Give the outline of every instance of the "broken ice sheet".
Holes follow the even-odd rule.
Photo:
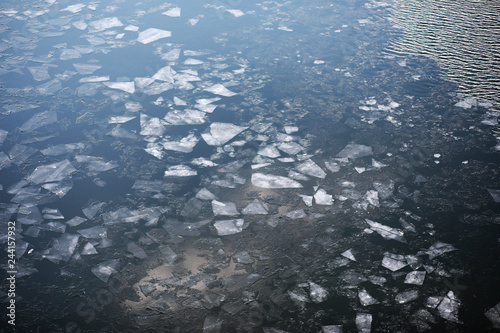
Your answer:
[[[119,27],[123,26],[123,25],[117,17],[107,17],[109,18],[105,18],[98,20],[89,22],[89,26],[95,31],[99,31],[115,27]]]
[[[144,44],[147,44],[163,38],[170,37],[172,32],[164,30],[155,28],[150,28],[148,29],[143,31],[139,33],[138,37],[138,41]]]
[[[165,177],[186,177],[195,176],[197,175],[197,171],[193,169],[188,166],[180,164],[181,165],[178,165],[172,166],[167,169],[164,174]]]
[[[72,255],[76,248],[80,236],[73,234],[65,234],[54,240],[51,248],[44,253],[43,257],[55,263],[59,263],[59,261],[68,261]]]
[[[196,194],[196,198],[200,199],[201,200],[217,200],[217,198],[215,195],[205,188],[203,188]]]
[[[162,136],[165,131],[165,127],[166,123],[160,119],[156,117],[150,117],[146,115],[141,113],[140,118],[140,122],[141,130],[140,135],[147,136]]]
[[[405,259],[405,256],[401,255],[394,254],[386,252],[382,261],[382,266],[392,271],[396,271],[408,265]]]
[[[271,175],[259,173],[253,173],[251,179],[252,185],[259,187],[266,188],[302,188],[302,185],[296,181],[290,178],[282,176]]]
[[[416,290],[408,290],[397,294],[395,298],[396,302],[399,304],[405,304],[412,301],[416,300],[419,296],[418,291]]]
[[[242,219],[234,219],[230,220],[223,220],[215,222],[213,226],[216,229],[217,235],[222,236],[230,235],[242,232],[244,224],[244,220]]]
[[[458,318],[458,312],[460,304],[459,300],[451,290],[447,294],[443,299],[437,308],[441,317],[450,321],[458,323],[462,323]]]
[[[340,254],[344,257],[349,259],[353,261],[357,261],[356,260],[352,252],[352,249],[349,249]]]
[[[99,279],[105,283],[107,283],[109,279],[110,276],[114,273],[118,272],[119,266],[120,268],[120,263],[118,259],[114,259],[112,260],[108,260],[101,263],[93,267],[91,270]]]
[[[34,184],[38,184],[52,182],[57,182],[62,180],[74,173],[76,170],[66,158],[65,160],[58,162],[42,166],[37,167],[27,178],[28,181]]]
[[[365,313],[357,313],[356,315],[356,319],[355,321],[357,329],[359,333],[371,333],[372,316],[371,314]]]
[[[343,333],[343,330],[342,325],[328,325],[326,326],[322,326],[322,332],[320,333]]]
[[[320,189],[314,194],[314,199],[316,204],[319,205],[333,205],[333,200],[332,195],[326,193],[328,192],[324,191],[326,190]]]
[[[190,133],[188,136],[178,141],[169,141],[165,138],[162,142],[162,144],[165,150],[169,150],[181,152],[185,153],[189,153],[192,152],[199,140],[200,139],[196,137],[194,133]]]
[[[127,245],[127,251],[131,253],[136,257],[140,259],[144,259],[147,258],[147,255],[143,249],[138,245],[134,242],[129,242]]]
[[[87,163],[88,165],[86,169],[93,172],[103,172],[108,171],[117,167],[119,165],[112,161],[106,161],[104,158],[100,157],[91,156],[85,155],[76,155],[75,160],[80,163]]]
[[[362,306],[367,306],[375,304],[379,304],[380,302],[378,301],[369,294],[365,289],[361,289],[358,293],[358,297]]]
[[[36,114],[23,124],[20,128],[21,131],[28,132],[34,131],[35,129],[57,122],[57,115],[56,111],[50,110],[39,113],[37,114]]]
[[[368,146],[351,143],[349,143],[343,150],[336,155],[337,157],[342,158],[348,158],[353,159],[371,155],[373,154],[372,149],[372,148]]]
[[[304,174],[322,179],[326,177],[326,173],[313,161],[309,159],[304,162],[296,166],[295,169],[300,172]]]
[[[166,122],[171,125],[197,125],[205,123],[206,119],[206,113],[196,110],[187,109],[182,111],[174,111],[168,112],[163,119]]]
[[[498,304],[487,311],[485,312],[485,316],[488,318],[495,328],[500,328],[500,303],[498,303]]]
[[[95,226],[90,228],[78,230],[78,233],[82,235],[83,237],[88,238],[107,238],[107,228],[99,226]]]
[[[234,202],[222,202],[215,200],[212,201],[212,206],[213,212],[215,216],[223,215],[228,216],[234,216],[239,215],[239,213]]]
[[[413,271],[409,273],[406,276],[404,283],[408,284],[421,285],[423,284],[425,278],[426,272],[424,271]]]
[[[87,243],[86,243],[82,250],[80,254],[83,255],[91,255],[96,254],[98,253],[93,244],[89,242]]]
[[[210,132],[202,133],[202,137],[208,145],[219,146],[223,145],[242,132],[249,127],[243,127],[239,126],[229,123],[216,123],[218,122],[210,124],[209,131]]]
[[[220,95],[226,97],[231,97],[237,95],[237,93],[231,91],[221,84],[215,84],[210,87],[206,88],[205,91],[207,91],[217,95]]]
[[[498,189],[488,189],[488,191],[491,196],[496,203],[500,203],[500,190]]]
[[[433,259],[445,253],[457,250],[458,249],[454,248],[451,244],[444,243],[438,241],[431,246],[427,252],[429,256],[430,259]]]
[[[257,214],[264,215],[268,214],[268,211],[264,205],[260,203],[256,198],[255,200],[248,204],[242,211],[243,214]]]
[[[319,285],[313,282],[309,281],[310,295],[311,300],[315,303],[319,303],[323,302],[327,299],[328,295],[328,293],[326,289]]]
[[[371,220],[367,219],[364,220],[370,225],[370,229],[380,234],[383,238],[388,239],[393,239],[401,242],[405,242],[404,233],[402,230],[390,227]]]
[[[109,88],[114,89],[121,90],[126,92],[132,94],[135,92],[135,85],[133,81],[129,82],[104,82],[103,84]]]

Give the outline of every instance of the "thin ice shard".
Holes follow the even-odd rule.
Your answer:
[[[403,255],[398,255],[390,253],[385,253],[384,257],[382,261],[382,266],[392,271],[396,271],[408,265]]]
[[[449,244],[441,242],[436,242],[431,246],[427,252],[429,254],[429,258],[432,259],[441,255],[445,253],[457,250],[456,248]]]
[[[212,123],[209,128],[209,132],[201,133],[202,137],[208,145],[219,146],[223,145],[242,132],[249,127],[243,127],[239,126],[229,123]]]
[[[243,214],[257,214],[264,215],[268,214],[268,212],[264,205],[262,205],[256,198],[255,200],[248,204],[242,211]]]
[[[252,176],[251,181],[254,186],[265,188],[301,188],[303,187],[300,183],[288,177],[271,175],[259,173],[253,173]]]
[[[326,177],[326,173],[313,161],[309,159],[304,162],[296,166],[296,170],[304,174],[322,179]]]
[[[109,260],[101,263],[93,267],[91,270],[99,279],[105,283],[107,283],[109,279],[110,276],[114,273],[118,272],[119,266],[120,268],[120,263],[118,259],[112,259],[114,260]]]
[[[216,84],[212,86],[205,89],[205,91],[211,92],[211,93],[219,95],[226,97],[231,97],[237,95],[237,93],[231,91],[221,84]]]
[[[172,32],[164,30],[154,28],[150,28],[146,30],[141,32],[140,32],[138,37],[138,41],[144,44],[147,44],[163,38],[170,37]]]
[[[37,184],[52,182],[57,182],[62,180],[74,173],[76,170],[66,158],[65,160],[51,164],[37,167],[27,178],[28,181],[32,183]]]
[[[393,228],[387,226],[371,220],[367,219],[364,220],[370,225],[370,229],[380,234],[383,238],[388,239],[393,239],[401,242],[405,242],[404,233],[403,231],[399,229]]]
[[[230,235],[242,232],[244,223],[244,219],[234,219],[230,220],[224,220],[218,221],[214,223],[214,228],[216,229],[217,235],[222,236]]]
[[[20,128],[21,131],[28,132],[34,131],[35,129],[57,122],[57,119],[58,120],[56,111],[51,110],[47,110],[49,111],[42,112],[35,115],[23,124]]]
[[[235,216],[239,215],[239,213],[234,202],[221,202],[213,199],[212,203],[212,207],[214,215],[218,216],[219,215],[231,216]]]
[[[355,323],[356,321],[356,325],[358,332],[363,333],[371,333],[372,316],[371,314],[365,313],[357,313]]]
[[[349,143],[343,150],[336,155],[337,157],[342,158],[348,158],[353,159],[371,155],[373,154],[372,149],[371,147],[352,143]]]

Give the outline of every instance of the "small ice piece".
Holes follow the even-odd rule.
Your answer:
[[[1,129],[0,130],[0,145],[2,145],[4,141],[8,134],[8,131]]]
[[[378,169],[383,167],[387,167],[387,165],[377,161],[372,158],[372,167],[376,168]]]
[[[203,325],[203,329],[202,333],[217,333],[221,332],[221,329],[223,322],[222,320],[212,315],[208,315],[205,319]]]
[[[172,66],[165,66],[157,71],[152,77],[152,79],[157,80],[163,81],[171,83],[174,83],[174,75],[177,73],[170,67]]]
[[[117,167],[119,165],[112,161],[107,161],[101,157],[90,156],[86,155],[76,155],[75,160],[80,163],[86,163],[88,164],[87,169],[93,172],[103,172],[111,170]]]
[[[248,204],[242,211],[242,213],[247,215],[252,214],[260,215],[264,215],[268,214],[268,211],[264,205],[260,203],[256,198],[255,200]]]
[[[235,18],[236,16],[236,18],[244,15],[244,12],[240,11],[242,10],[236,9],[226,9],[226,11],[233,15]]]
[[[51,124],[56,123],[58,119],[56,111],[52,110],[48,110],[48,111],[41,112],[33,116],[20,127],[20,130],[24,132],[31,132],[38,128]]]
[[[372,149],[371,147],[363,145],[361,145],[353,143],[349,143],[343,150],[336,155],[337,157],[342,158],[348,158],[353,159],[371,155],[373,154]]]
[[[260,149],[258,152],[258,154],[266,157],[272,158],[276,158],[281,156],[281,155],[278,150],[275,146],[270,145]]]
[[[460,304],[459,300],[451,290],[447,294],[443,299],[437,308],[441,317],[450,321],[457,323],[461,323],[458,318],[458,312]]]
[[[109,88],[114,89],[121,90],[129,93],[132,94],[135,92],[135,83],[132,81],[128,82],[104,82],[103,84]]]
[[[316,204],[319,205],[333,205],[333,199],[332,195],[326,193],[328,192],[324,191],[326,190],[320,189],[314,194],[314,199]]]
[[[356,172],[359,174],[360,174],[366,171],[366,168],[362,167],[355,167]]]
[[[291,155],[295,155],[300,152],[304,150],[304,147],[303,147],[299,144],[295,142],[282,142],[277,148],[287,154]]]
[[[407,264],[405,260],[405,256],[401,255],[394,254],[386,252],[382,261],[382,266],[392,271],[396,271],[406,266],[407,266]]]
[[[303,202],[307,205],[305,206],[312,207],[313,203],[313,196],[304,195],[300,195],[299,193],[299,197],[301,197],[303,201]]]
[[[431,296],[427,298],[425,305],[426,307],[435,309],[443,299],[445,297],[435,296]]]
[[[205,188],[203,188],[196,194],[196,198],[200,199],[201,200],[216,200],[217,198],[215,195]]]
[[[217,95],[220,95],[226,97],[231,97],[237,95],[237,93],[231,91],[221,84],[215,84],[210,87],[206,88],[205,91],[207,91]]]
[[[286,134],[291,134],[296,132],[300,129],[296,126],[284,126],[284,131],[285,129]]]
[[[369,294],[365,289],[361,289],[358,293],[358,295],[360,302],[362,305],[363,306],[367,306],[375,304],[379,304],[380,302],[378,301]]]
[[[145,295],[143,296],[147,296],[153,292],[157,289],[155,285],[140,285],[141,292]]]
[[[415,300],[419,297],[418,291],[416,290],[408,290],[397,294],[395,298],[396,302],[399,304],[405,304]]]
[[[229,123],[216,123],[211,124],[208,132],[201,134],[203,138],[208,145],[217,146],[221,146],[223,145],[248,128],[249,127],[243,127],[239,126]]]
[[[164,174],[165,177],[188,177],[197,175],[197,171],[193,169],[188,166],[180,164],[181,165],[178,165],[172,166],[167,169]]]
[[[148,30],[143,31],[138,34],[138,41],[144,44],[147,44],[163,38],[169,37],[171,36],[171,32],[165,30],[153,28],[146,29]]]
[[[233,219],[229,220],[224,220],[218,221],[214,223],[214,226],[217,232],[217,235],[222,236],[230,235],[242,232],[244,223],[244,219]]]
[[[95,226],[90,228],[78,230],[78,233],[82,235],[83,237],[88,238],[107,238],[107,228],[99,226]]]
[[[171,17],[181,17],[181,8],[179,7],[173,7],[162,13],[164,15]]]
[[[41,230],[45,230],[53,232],[64,233],[66,229],[66,225],[60,222],[47,222],[49,223],[39,225],[39,229]]]
[[[254,261],[251,257],[247,251],[243,251],[236,253],[233,257],[234,261],[237,263],[246,264],[250,264],[254,263]]]
[[[123,26],[123,23],[116,17],[107,17],[109,18],[105,18],[98,20],[90,22],[89,25],[91,27],[96,31],[99,31],[115,27],[119,27]]]
[[[91,270],[99,279],[105,283],[107,283],[109,279],[110,276],[114,273],[118,272],[119,266],[120,268],[120,263],[118,259],[114,259],[112,260],[108,260],[101,263],[93,267]]]
[[[496,203],[500,203],[500,190],[498,189],[488,189],[488,191],[491,196]]]
[[[127,251],[131,253],[136,257],[140,259],[144,259],[147,258],[147,255],[143,249],[138,245],[134,242],[129,242],[127,245]]]
[[[327,162],[329,161],[325,162],[325,166],[330,172],[335,173],[339,171],[340,171],[340,166],[335,162]]]
[[[388,239],[393,239],[401,242],[405,242],[404,233],[402,230],[390,227],[371,220],[367,219],[364,220],[370,225],[370,229],[380,234],[383,238]]]
[[[344,257],[349,259],[353,261],[357,261],[352,252],[352,249],[349,249],[340,254]]]
[[[431,246],[427,252],[429,256],[430,259],[433,259],[445,253],[457,250],[456,248],[449,244],[441,242],[438,241]]]
[[[303,209],[299,209],[297,210],[289,211],[283,215],[291,219],[298,219],[307,217],[307,215]]]
[[[371,333],[372,316],[371,314],[365,313],[357,313],[356,315],[356,319],[355,321],[358,332],[363,333]]]
[[[57,263],[62,260],[63,261],[68,261],[73,254],[79,241],[80,235],[70,234],[67,233],[54,240],[52,246],[43,257],[55,263]]]
[[[413,271],[409,273],[406,276],[404,283],[408,284],[421,285],[423,284],[425,278],[426,272],[424,271]]]
[[[26,178],[30,183],[37,184],[52,182],[56,182],[60,181],[64,179],[72,174],[77,171],[66,158],[65,160],[47,165],[39,166]]]
[[[96,254],[98,253],[94,246],[89,242],[87,243],[86,243],[80,254],[83,255],[91,255]]]
[[[485,312],[485,316],[488,318],[495,328],[500,328],[500,303],[498,303],[498,304],[487,311]]]
[[[295,180],[309,181],[310,179],[310,178],[303,174],[293,170],[290,170],[288,173],[288,177]]]
[[[259,173],[253,173],[251,179],[252,185],[259,187],[266,188],[302,188],[302,185],[296,181],[288,177],[271,175]]]
[[[212,200],[212,207],[214,215],[217,216],[223,215],[224,216],[235,216],[239,215],[239,213],[234,202],[221,202],[216,200]]]
[[[295,169],[300,172],[304,174],[322,179],[326,177],[326,173],[313,161],[309,159],[304,162],[298,165]]]
[[[42,210],[43,218],[47,220],[51,220],[64,219],[64,217],[58,209],[55,209],[45,208]]]
[[[188,136],[178,141],[163,141],[162,144],[165,149],[165,150],[180,151],[178,152],[188,153],[192,152],[199,140],[194,134],[195,133],[190,133]]]
[[[171,125],[196,125],[205,123],[206,119],[206,115],[204,112],[196,110],[187,109],[182,111],[172,111],[167,113],[163,119],[165,121]]]
[[[323,302],[327,299],[328,295],[328,293],[326,289],[317,284],[313,282],[309,281],[310,295],[311,300],[315,303],[319,303]]]
[[[326,326],[322,326],[322,333],[343,333],[343,330],[342,325],[328,325]]]

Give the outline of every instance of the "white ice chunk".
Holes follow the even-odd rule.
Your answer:
[[[323,189],[319,189],[314,195],[314,199],[316,204],[319,205],[333,205],[333,196],[329,194],[324,190]]]
[[[367,306],[375,304],[379,304],[380,302],[378,301],[369,294],[365,289],[361,289],[358,293],[358,297],[362,306]]]
[[[174,83],[174,75],[177,73],[169,66],[165,66],[156,72],[152,77],[153,79],[167,82],[172,83]]]
[[[63,261],[68,261],[74,252],[78,243],[80,235],[68,234],[64,234],[56,239],[54,241],[51,248],[46,252],[43,257],[55,263],[57,263],[62,260]]]
[[[404,233],[402,230],[390,227],[371,220],[367,219],[364,220],[370,225],[370,229],[380,234],[383,238],[388,239],[393,239],[401,242],[405,242]]]
[[[441,317],[450,321],[458,323],[462,323],[458,318],[458,314],[460,303],[459,299],[455,295],[451,289],[443,299],[437,308],[439,312]]]
[[[500,328],[500,303],[498,303],[498,304],[487,311],[485,312],[485,316],[488,318],[495,328]]]
[[[38,66],[28,67],[28,69],[33,76],[34,80],[39,81],[43,81],[48,80],[52,77],[48,74],[49,66],[43,65],[42,66]]]
[[[107,238],[107,228],[99,226],[94,226],[94,227],[78,230],[78,233],[82,235],[83,237],[88,238]]]
[[[219,146],[223,145],[242,132],[249,127],[243,127],[228,123],[212,123],[209,128],[209,132],[203,133],[201,134],[203,138],[208,145]]]
[[[349,249],[340,254],[344,257],[349,259],[353,261],[357,261],[355,257],[352,252],[352,249]]]
[[[135,92],[135,85],[133,81],[129,81],[131,82],[104,82],[103,84],[108,87],[112,89],[115,89],[124,91],[129,93],[132,94]]]
[[[305,206],[312,207],[313,203],[313,196],[304,195],[300,195],[299,193],[299,197],[301,197],[303,201],[303,202],[307,205]]]
[[[217,200],[217,197],[207,189],[206,188],[202,188],[196,195],[196,199],[197,198],[201,200]]]
[[[300,183],[288,177],[271,175],[259,173],[253,173],[252,176],[251,181],[254,186],[265,188],[301,188],[303,187]]]
[[[291,219],[299,219],[307,217],[307,215],[303,209],[299,209],[297,210],[289,211],[283,215]]]
[[[441,242],[438,241],[431,246],[427,252],[429,254],[429,258],[432,259],[441,255],[445,253],[457,250],[456,248],[449,244]]]
[[[328,296],[328,293],[326,289],[317,284],[313,282],[309,281],[310,295],[311,300],[315,303],[320,303],[326,300]]]
[[[295,155],[305,149],[304,148],[299,144],[295,142],[282,142],[277,148],[282,151],[290,155]]]
[[[244,219],[234,219],[230,220],[224,220],[218,221],[214,223],[214,226],[217,232],[217,235],[222,236],[230,235],[242,232],[244,223]]]
[[[406,266],[407,266],[407,261],[406,263],[405,258],[403,255],[399,255],[386,252],[382,261],[382,266],[392,271],[396,271]]]
[[[115,27],[119,27],[123,26],[123,23],[116,17],[110,17],[106,18],[90,22],[89,25],[91,27],[97,31],[103,30]]]
[[[75,63],[77,64],[73,64],[73,65],[78,72],[83,75],[87,75],[92,74],[97,70],[101,68],[103,66],[91,64],[87,64]]]
[[[62,180],[74,173],[76,170],[66,158],[65,160],[51,164],[46,165],[37,167],[27,178],[28,181],[32,183],[37,184],[52,182],[57,182]]]
[[[405,304],[415,300],[419,297],[418,291],[416,290],[408,290],[397,294],[395,298],[395,301],[399,304]]]
[[[356,315],[356,319],[355,321],[357,329],[359,333],[371,333],[372,316],[371,314],[365,313],[357,313]]]
[[[91,270],[97,277],[105,283],[107,283],[109,279],[109,278],[113,273],[117,273],[120,266],[120,264],[119,259],[112,259],[114,260],[109,260],[101,263],[93,267]]]
[[[233,15],[233,16],[238,17],[245,15],[241,10],[237,9],[226,9],[226,11]]]
[[[342,158],[348,158],[353,159],[371,155],[373,154],[372,149],[371,147],[352,143],[349,143],[343,150],[336,155],[337,157]]]
[[[425,271],[413,271],[409,273],[406,276],[404,283],[409,284],[419,285],[423,285],[426,273]]]
[[[322,326],[322,333],[343,333],[343,330],[342,325],[328,325],[326,326]]]
[[[29,132],[33,131],[38,128],[54,123],[58,120],[56,111],[52,110],[48,110],[43,112],[38,113],[33,116],[20,127],[20,130],[24,132]]]
[[[190,133],[188,136],[178,141],[169,141],[163,140],[162,144],[166,151],[167,150],[177,151],[185,153],[189,153],[192,152],[199,140],[194,134],[195,133]]]
[[[237,93],[231,91],[221,84],[215,84],[210,87],[206,88],[205,91],[211,92],[211,93],[227,97],[231,97],[237,95]]]
[[[133,31],[135,32],[139,30],[139,27],[134,25],[129,25],[125,27],[124,30],[127,31]]]
[[[150,117],[144,114],[140,114],[140,120],[141,130],[140,135],[149,136],[162,136],[165,131],[165,122],[160,119],[156,117]]]
[[[81,4],[78,4],[70,5],[60,10],[63,11],[68,11],[72,13],[77,13],[81,11],[86,5],[79,3]]]
[[[189,58],[184,61],[184,65],[200,65],[204,63],[204,61],[198,59],[190,58]]]
[[[234,216],[239,215],[239,213],[234,202],[221,202],[213,199],[212,203],[212,207],[214,215],[219,216],[219,215],[230,216]]]
[[[500,203],[500,190],[498,189],[488,189],[488,191],[491,196],[496,203]]]
[[[193,176],[197,175],[197,171],[193,169],[188,166],[180,164],[181,165],[178,165],[172,166],[167,169],[164,174],[165,177],[186,177]]]
[[[280,156],[281,155],[278,150],[275,146],[269,145],[271,146],[262,147],[264,148],[259,149],[258,154],[267,157],[272,158],[276,158]]]
[[[72,227],[77,226],[81,224],[86,221],[88,220],[82,217],[76,216],[71,219],[65,222],[68,225]]]
[[[95,172],[103,172],[108,171],[117,167],[119,165],[112,161],[107,161],[101,157],[90,156],[86,155],[76,155],[75,160],[80,163],[86,163],[88,164],[86,168],[90,171]]]
[[[161,14],[171,17],[181,17],[181,8],[177,7],[173,7],[175,8],[171,8]]]
[[[110,120],[109,118],[108,123],[113,124],[120,124],[125,123],[136,118],[136,116],[112,116],[114,117],[110,117]]]
[[[154,28],[150,28],[146,30],[139,33],[138,37],[138,41],[144,44],[147,44],[163,38],[170,37],[172,32],[164,30]]]
[[[174,95],[173,100],[174,104],[178,106],[185,106],[188,104],[185,101],[175,96]]]
[[[298,165],[295,169],[300,172],[304,174],[322,179],[326,177],[326,173],[313,161],[309,159],[304,162]]]
[[[205,123],[206,115],[203,111],[193,110],[187,109],[182,111],[172,111],[168,113],[163,119],[171,125],[196,125]]]
[[[81,255],[91,255],[96,254],[98,253],[94,246],[89,242],[88,243],[87,242],[81,252]]]
[[[264,205],[260,203],[256,198],[255,200],[248,204],[242,211],[243,214],[259,214],[263,215],[268,214],[268,211]]]
[[[339,171],[340,171],[340,167],[337,162],[332,162],[326,161],[325,164],[325,166],[330,172],[335,173]]]

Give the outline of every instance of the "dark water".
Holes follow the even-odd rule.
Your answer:
[[[500,249],[498,121],[495,4],[480,1],[467,4],[465,14],[455,14],[456,3],[358,2],[353,1],[273,2],[218,1],[214,3],[108,2],[80,5],[64,2],[4,3],[0,11],[1,36],[0,183],[2,254],[2,304],[16,300],[16,332],[299,332],[475,332],[499,329],[498,310],[493,309],[500,301],[498,253]],[[8,221],[16,221],[16,297],[8,296]],[[171,32],[171,36],[144,43],[138,40],[149,27]],[[15,331],[5,313],[2,329]],[[477,37],[454,39],[456,30]]]

